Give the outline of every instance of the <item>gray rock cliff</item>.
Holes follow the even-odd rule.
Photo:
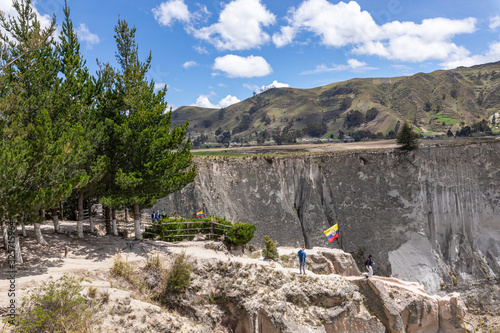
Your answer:
[[[342,247],[344,251],[363,255],[374,254],[375,274],[390,275],[401,279],[421,282],[429,292],[434,292],[447,285],[454,285],[472,280],[498,278],[500,274],[500,143],[494,142],[454,146],[422,147],[413,152],[405,153],[392,149],[368,151],[324,153],[289,156],[252,156],[240,158],[224,158],[220,157],[197,159],[198,175],[194,183],[180,191],[160,200],[154,208],[189,216],[204,206],[207,212],[233,221],[248,222],[258,226],[253,242],[263,245],[263,235],[268,235],[281,246],[304,246]],[[328,243],[322,231],[339,222],[340,243]]]

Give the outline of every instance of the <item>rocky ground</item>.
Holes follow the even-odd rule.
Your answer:
[[[458,294],[438,296],[426,294],[421,285],[396,279],[376,276],[368,280],[359,271],[350,255],[334,249],[316,248],[306,251],[308,255],[307,276],[299,275],[295,248],[279,248],[280,261],[263,261],[259,251],[244,254],[227,252],[217,243],[209,240],[175,243],[152,241],[137,241],[120,237],[85,234],[85,239],[79,241],[74,233],[54,234],[48,222],[42,229],[49,246],[37,245],[31,232],[21,240],[24,263],[17,267],[15,286],[18,299],[26,292],[21,289],[32,287],[51,276],[57,279],[67,273],[84,277],[84,293],[87,297],[93,289],[97,299],[103,299],[103,306],[100,312],[102,323],[95,331],[110,332],[352,332],[465,332],[459,314],[464,318],[468,332],[500,332],[499,314],[481,313],[482,330],[476,313],[466,312],[464,304]],[[152,301],[151,292],[141,291],[129,281],[111,273],[117,253],[138,271],[153,257],[161,258],[165,267],[170,267],[175,257],[185,253],[192,268],[191,284],[183,294]],[[7,282],[0,283],[0,305],[7,305],[9,301]],[[6,281],[6,256],[2,250],[0,280]],[[62,222],[63,228],[69,231],[74,229],[74,222]],[[150,272],[144,279],[153,279]]]

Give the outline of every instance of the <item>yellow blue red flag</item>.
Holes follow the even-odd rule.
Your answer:
[[[333,242],[335,239],[339,237],[338,224],[338,223],[336,224],[324,231],[324,233],[327,238],[329,242]]]
[[[202,210],[196,214],[196,217],[203,217],[203,210]]]

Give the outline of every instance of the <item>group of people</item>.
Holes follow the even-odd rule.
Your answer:
[[[167,215],[164,211],[160,214],[159,210],[155,211],[157,212],[153,211],[151,215],[152,220],[153,224],[155,222],[161,221],[159,220],[167,217]]]
[[[302,247],[298,252],[297,256],[299,259],[299,274],[306,274],[305,268],[306,264],[306,258],[305,247]],[[373,259],[373,254],[370,254],[365,262],[365,266],[368,272],[366,276],[366,278],[373,276],[373,267],[374,263],[372,257]]]

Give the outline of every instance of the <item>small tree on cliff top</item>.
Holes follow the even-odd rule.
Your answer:
[[[410,151],[418,148],[419,142],[418,138],[419,136],[411,127],[411,125],[406,122],[405,122],[402,127],[396,138],[397,142],[400,146],[399,148],[402,150]]]

